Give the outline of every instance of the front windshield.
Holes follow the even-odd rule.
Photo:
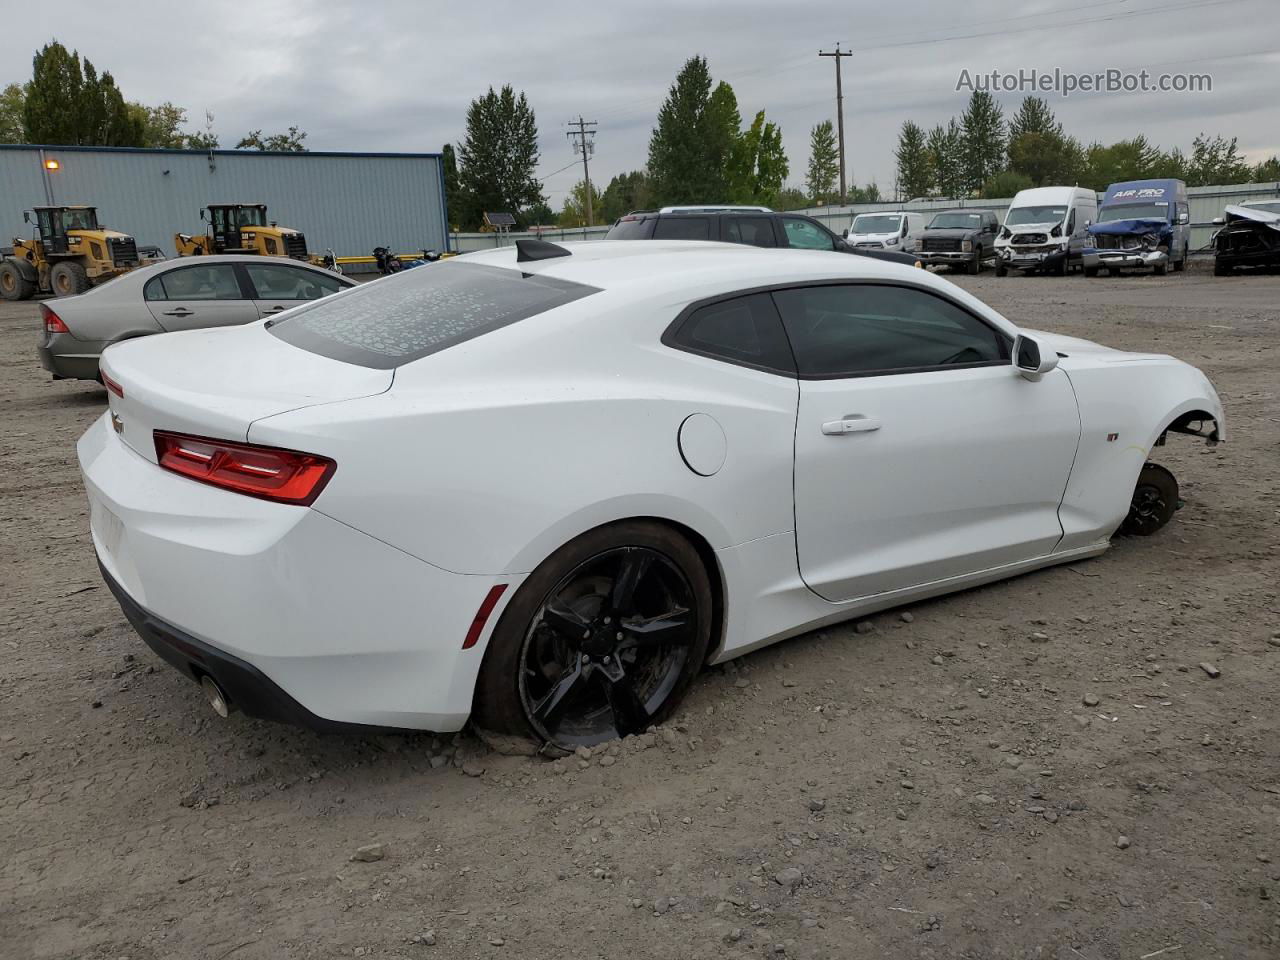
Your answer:
[[[861,215],[855,218],[851,232],[855,234],[873,234],[896,233],[901,227],[901,217],[893,215]]]
[[[64,231],[75,230],[98,230],[98,224],[95,209],[73,209],[62,212],[62,226]]]
[[[1032,206],[1017,207],[1010,209],[1005,222],[1006,226],[1029,224],[1061,223],[1067,215],[1067,207],[1063,205],[1040,205]]]
[[[950,212],[936,215],[930,224],[928,229],[975,229],[981,227],[982,217],[981,213]]]
[[[1098,222],[1104,222],[1133,219],[1155,219],[1168,220],[1168,203],[1139,203],[1137,204],[1125,204],[1104,206],[1099,210]]]

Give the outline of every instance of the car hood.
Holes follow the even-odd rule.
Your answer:
[[[1228,223],[1232,222],[1249,221],[1259,223],[1280,231],[1280,213],[1274,213],[1264,210],[1236,205],[1230,205],[1225,208],[1225,218]]]
[[[110,410],[121,418],[125,442],[146,458],[155,460],[152,432],[158,429],[244,442],[254,421],[292,410],[383,393],[391,387],[394,369],[374,369],[341,362],[295,347],[270,334],[261,322],[242,327],[220,328],[163,334],[118,343],[103,351],[101,372],[122,389],[123,397],[109,391]]]
[[[1137,218],[1096,223],[1087,228],[1089,233],[1096,236],[1105,235],[1131,235],[1142,236],[1150,234],[1160,235],[1170,231],[1171,226],[1168,221],[1160,218]]]
[[[1023,330],[1057,353],[1063,358],[1064,366],[1070,367],[1072,359],[1088,360],[1115,363],[1164,358],[1162,354],[1148,354],[1124,351],[1083,339],[1050,332],[1034,330]]]
[[[1041,232],[1047,233],[1055,227],[1061,226],[1061,221],[1055,221],[1039,223],[1028,223],[1013,225],[1012,226],[1006,225],[1005,228],[1014,234],[1021,233]]]

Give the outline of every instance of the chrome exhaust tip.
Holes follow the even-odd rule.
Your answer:
[[[210,705],[218,716],[225,719],[229,716],[230,709],[227,698],[216,682],[209,675],[204,675],[201,679],[201,686]]]

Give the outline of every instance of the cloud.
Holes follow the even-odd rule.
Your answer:
[[[195,128],[209,109],[223,144],[230,147],[248,130],[302,127],[312,149],[430,151],[463,138],[467,103],[490,87],[508,83],[525,91],[539,118],[542,176],[573,163],[565,122],[580,114],[599,123],[592,174],[597,181],[643,166],[656,113],[682,63],[695,53],[707,56],[713,76],[733,83],[744,118],[762,108],[782,127],[794,183],[802,181],[810,128],[835,113],[833,61],[816,55],[840,42],[856,54],[843,63],[850,179],[891,186],[897,131],[905,118],[929,127],[961,112],[967,95],[954,90],[961,69],[1015,71],[1021,67],[1089,72],[1111,68],[1212,73],[1213,93],[1079,96],[1050,101],[1069,131],[1084,141],[1112,141],[1141,132],[1162,145],[1187,147],[1198,132],[1240,137],[1241,148],[1255,158],[1280,152],[1280,107],[1273,92],[1280,56],[1252,24],[1272,22],[1270,0],[1082,0],[1074,5],[1026,0],[1013,11],[1004,0],[898,5],[741,0],[734,2],[561,3],[533,5],[505,0],[443,5],[408,2],[319,6],[272,0],[243,4],[147,6],[144,15],[77,0],[26,10],[0,35],[0,60],[15,72],[1,81],[25,79],[31,52],[54,36],[114,73],[127,97],[153,103],[168,99],[187,108]],[[546,190],[557,207],[581,173],[574,167],[547,177]],[[1000,94],[1007,113],[1016,108],[1020,94]]]

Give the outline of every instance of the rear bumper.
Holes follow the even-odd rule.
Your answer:
[[[469,651],[461,648],[473,618],[490,587],[511,578],[454,575],[309,508],[276,504],[213,488],[164,471],[129,447],[102,416],[81,438],[77,448],[89,502],[92,540],[106,580],[146,642],[187,675],[210,674],[244,712],[326,730],[351,725],[444,731],[460,729],[467,721],[488,632]],[[488,618],[489,631],[501,613],[501,607]]]
[[[37,354],[43,369],[52,374],[55,379],[74,379],[95,380],[99,379],[99,364],[103,343],[79,340],[68,334],[51,334],[45,333],[37,345]]]

